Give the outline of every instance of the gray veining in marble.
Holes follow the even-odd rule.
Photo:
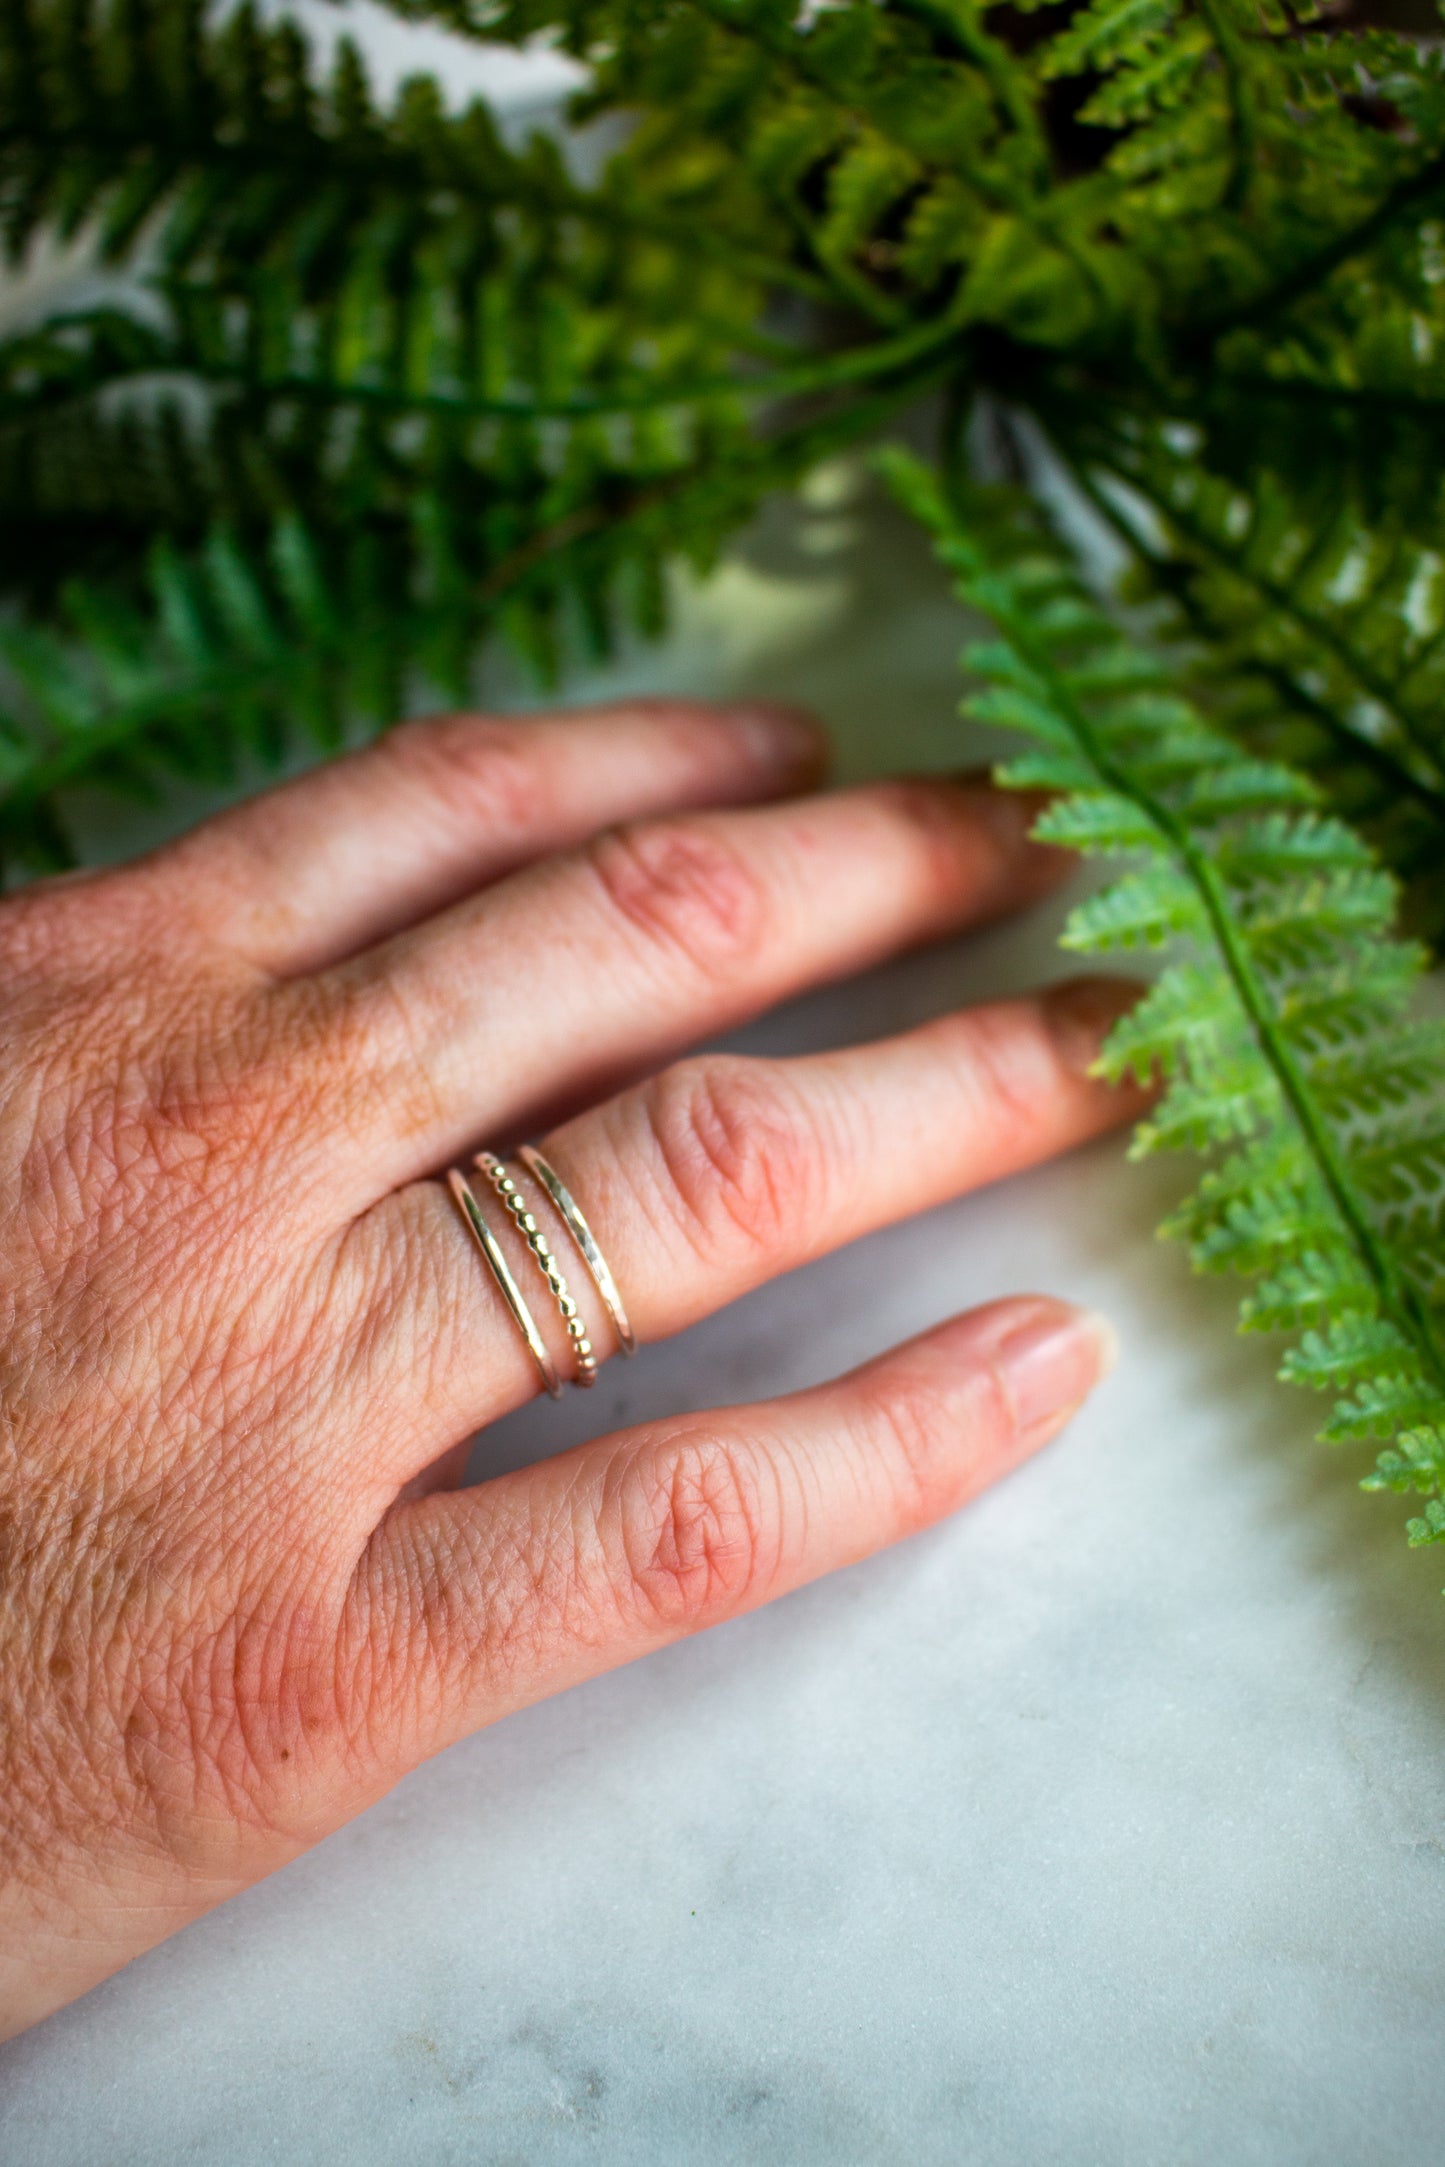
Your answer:
[[[433,1762],[350,1829],[0,2054],[0,2158],[16,2167],[332,2166],[686,2167],[773,2160],[803,2167],[1431,2167],[1441,2157],[1437,2079],[1445,2006],[1445,1617],[1439,1560],[1405,1552],[1397,1507],[1358,1495],[1355,1463],[1309,1443],[1310,1406],[1271,1386],[1269,1350],[1231,1337],[1229,1290],[1197,1282],[1150,1238],[1173,1175],[1131,1169],[1109,1143],[854,1247],[605,1377],[593,1399],[531,1409],[484,1440],[479,1473],[648,1412],[788,1389],[999,1291],[1043,1286],[1107,1309],[1122,1330],[1122,1367],[1063,1441],[953,1523],[761,1613],[522,1715]],[[918,549],[839,499],[766,524],[746,565],[691,601],[668,649],[628,661],[608,682],[719,690],[755,685],[817,700],[855,751],[880,724],[891,758],[949,758],[959,629]],[[1047,915],[803,1003],[740,1041],[775,1051],[863,1036],[1059,968]]]

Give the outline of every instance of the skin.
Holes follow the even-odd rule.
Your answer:
[[[438,1174],[479,1146],[538,1136],[591,1219],[644,1340],[677,1330],[750,1288],[868,1230],[1061,1151],[1137,1111],[1088,1073],[1104,1030],[1135,989],[1098,980],[944,1016],[900,1039],[780,1064],[683,1052],[794,992],[1028,904],[1059,878],[1057,858],[1026,840],[1031,808],[967,778],[822,793],[819,733],[791,710],[639,704],[510,724],[470,716],[404,727],[376,746],[232,811],[130,867],[35,886],[0,906],[0,1211],[0,2034],[29,2025],[364,1809],[421,1759],[509,1711],[764,1601],[937,1520],[1058,1431],[1109,1362],[1107,1327],[1046,1297],[1011,1298],[952,1321],[839,1381],[780,1401],[648,1423],[467,1491],[456,1487],[468,1437],[536,1392],[538,1376]],[[567,1341],[533,1264],[493,1198],[488,1213],[561,1367]],[[533,1199],[603,1357],[615,1349],[604,1314],[550,1208]]]

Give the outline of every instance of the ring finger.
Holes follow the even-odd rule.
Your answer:
[[[1097,978],[955,1014],[874,1045],[781,1062],[705,1056],[686,1061],[557,1130],[543,1149],[585,1211],[643,1339],[678,1330],[758,1284],[871,1230],[1062,1151],[1136,1113],[1142,1094],[1105,1085],[1090,1070],[1105,1030],[1138,995],[1130,983]],[[352,1318],[338,1380],[343,1397],[361,1401],[374,1427],[367,1458],[381,1495],[415,1474],[457,1438],[532,1396],[538,1372],[444,1188],[422,1181],[389,1197],[350,1229],[337,1262],[345,1287],[335,1312]],[[534,1265],[493,1199],[489,1212],[560,1369],[567,1367],[561,1320]],[[616,1344],[566,1233],[540,1191],[528,1184],[528,1200],[571,1279],[600,1352]]]

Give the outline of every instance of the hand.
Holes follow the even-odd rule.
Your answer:
[[[834,1384],[773,1403],[646,1424],[469,1490],[456,1489],[469,1435],[537,1389],[536,1367],[439,1173],[480,1144],[519,1139],[575,1107],[544,1148],[589,1218],[643,1339],[675,1331],[758,1283],[860,1233],[1068,1147],[1134,1110],[1088,1074],[1102,1031],[1133,991],[1098,981],[950,1015],[896,1040],[787,1063],[673,1054],[805,987],[1025,903],[1055,881],[1056,858],[1025,840],[1029,808],[973,782],[927,781],[804,796],[821,763],[817,733],[791,713],[642,704],[570,717],[429,722],[237,809],[131,867],[38,886],[0,906],[4,1081],[0,1150],[0,2030],[20,2029],[359,1812],[422,1758],[500,1715],[843,1565],[949,1511],[1060,1427],[1105,1365],[1107,1331],[1059,1302],[1014,1298],[947,1324]],[[569,1361],[564,1321],[516,1230],[478,1175],[478,1191],[560,1369]],[[599,1356],[616,1346],[560,1220],[538,1200],[536,1217],[573,1284]]]

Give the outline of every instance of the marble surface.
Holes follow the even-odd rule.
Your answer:
[[[1268,1350],[1231,1337],[1231,1301],[1150,1238],[1175,1176],[1125,1168],[1108,1143],[860,1244],[605,1376],[594,1401],[532,1408],[482,1441],[476,1472],[527,1460],[604,1424],[810,1382],[955,1309],[1010,1289],[1047,1288],[1107,1309],[1123,1336],[1122,1366],[1064,1439],[953,1523],[758,1614],[533,1710],[427,1765],[349,1830],[0,2053],[0,2159],[25,2167],[253,2167],[253,2163],[677,2167],[739,2161],[968,2167],[1353,2167],[1440,2159],[1436,2074],[1445,2008],[1445,1617],[1439,1559],[1405,1552],[1396,1505],[1359,1496],[1354,1463],[1310,1443],[1310,1406],[1272,1386]],[[958,758],[953,661],[961,630],[919,548],[835,476],[752,536],[744,557],[684,604],[676,637],[605,681],[719,691],[761,686],[818,703],[855,768],[869,739],[893,762]],[[1047,914],[800,1004],[738,1042],[777,1051],[858,1038],[1060,969]]]

